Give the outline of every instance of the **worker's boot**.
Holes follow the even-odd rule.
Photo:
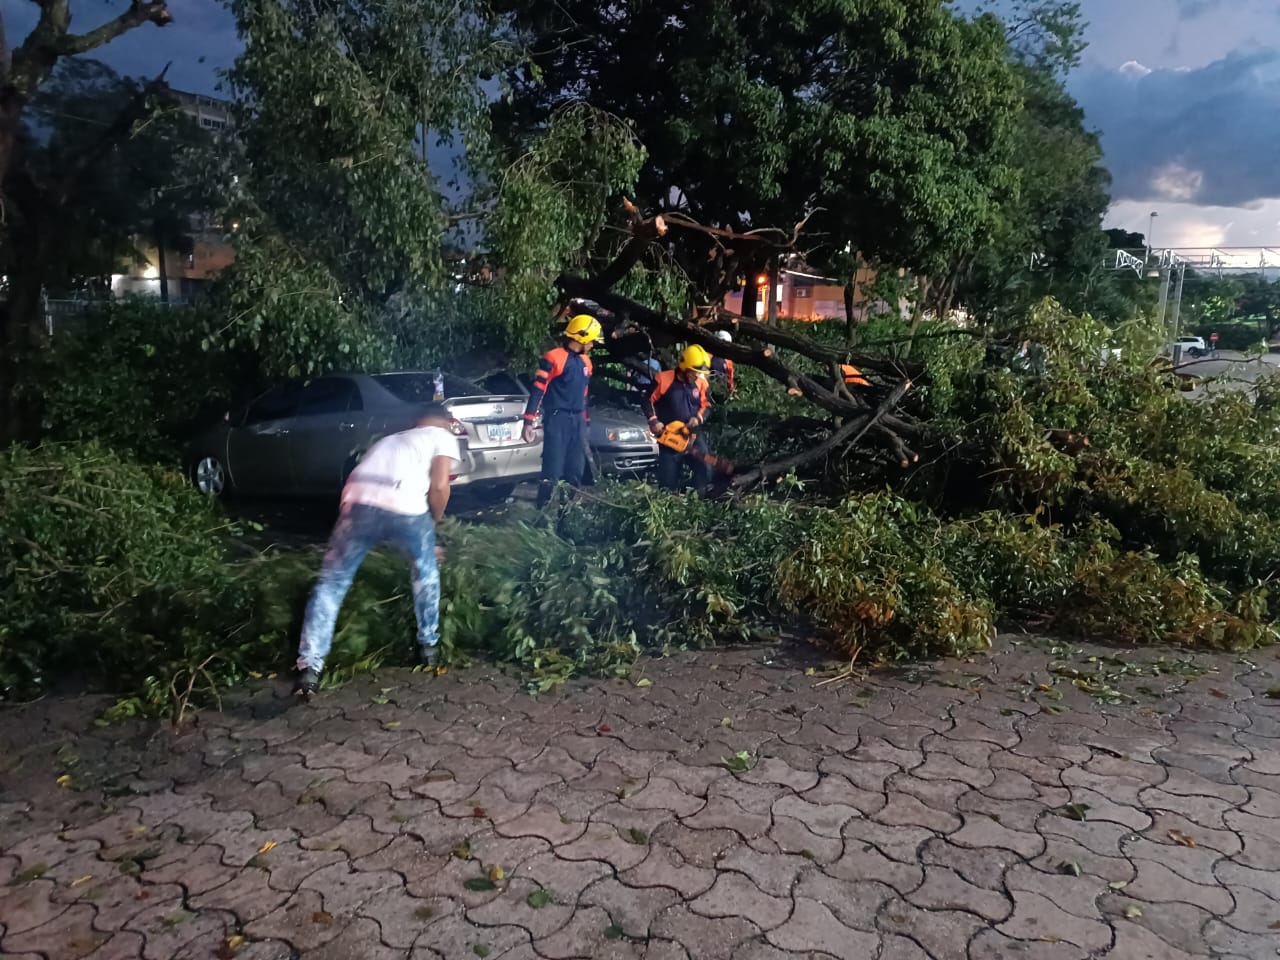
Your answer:
[[[536,502],[536,506],[540,509],[544,507],[550,502],[555,485],[548,481],[542,481],[539,485]]]
[[[298,672],[295,682],[293,692],[309,701],[315,696],[319,689],[320,673],[310,668],[304,668]]]

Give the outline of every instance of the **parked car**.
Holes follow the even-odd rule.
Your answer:
[[[590,386],[588,443],[593,459],[593,471],[599,475],[633,479],[642,478],[656,467],[659,447],[648,428],[646,419],[636,406],[628,405],[627,395],[620,391],[603,388],[594,382]],[[527,395],[532,380],[526,373],[514,379],[514,386]],[[506,389],[512,382],[504,378],[501,383]],[[492,383],[494,378],[487,378],[486,384]]]
[[[1173,354],[1175,348],[1179,349],[1184,357],[1199,358],[1209,355],[1210,351],[1203,338],[1196,336],[1179,337],[1179,339],[1169,346],[1169,353]]]
[[[421,404],[432,401],[435,386],[432,372],[327,375],[305,383],[282,383],[225,414],[222,421],[192,442],[187,453],[187,472],[197,489],[211,497],[236,492],[251,495],[311,497],[335,497],[362,454],[380,437],[412,427]],[[454,486],[474,488],[493,497],[507,497],[519,482],[539,476],[542,442],[540,433],[531,444],[522,439],[523,417],[527,395],[521,392],[496,393],[491,389],[448,374],[443,377],[445,404],[452,416],[452,432],[460,439],[463,459],[453,480]]]
[[[591,409],[591,424],[589,432],[589,444],[601,475],[627,478],[639,478],[656,467],[659,447],[649,430],[644,416],[636,411],[620,407],[596,406]]]

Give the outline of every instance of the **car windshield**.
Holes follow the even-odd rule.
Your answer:
[[[414,404],[432,402],[435,392],[434,375],[429,373],[398,373],[375,375],[372,379],[402,402]],[[443,377],[445,399],[450,400],[465,397],[487,396],[489,391],[469,381],[445,373]]]

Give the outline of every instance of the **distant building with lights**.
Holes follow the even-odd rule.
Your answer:
[[[190,303],[199,300],[213,280],[234,261],[234,249],[229,240],[227,227],[212,217],[195,216],[182,243],[164,251],[164,270],[169,301]],[[142,261],[130,267],[127,273],[112,275],[111,288],[113,297],[161,295],[160,255],[152,238],[138,237],[137,251]],[[216,137],[234,128],[232,105],[230,101],[201,94],[172,90],[180,109],[194,119],[203,130]]]
[[[776,303],[776,313],[779,318],[810,322],[826,320],[848,321],[845,297],[846,286],[852,286],[853,322],[861,322],[874,316],[894,311],[892,306],[871,298],[867,291],[876,279],[877,271],[872,266],[862,265],[848,279],[823,277],[800,264],[778,271],[779,283],[772,289]],[[757,319],[764,320],[768,314],[768,281],[765,275],[754,278]],[[726,310],[741,314],[746,284],[726,295],[723,305]],[[904,304],[898,304],[899,313],[904,312]]]

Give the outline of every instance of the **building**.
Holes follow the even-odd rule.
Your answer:
[[[232,127],[232,103],[228,101],[205,95],[173,90],[172,93],[183,111],[194,118],[202,128],[216,134]]]
[[[846,321],[845,282],[838,279],[821,276],[799,266],[778,271],[780,282],[774,290],[779,318],[811,322],[830,320]],[[854,320],[859,323],[871,316],[890,311],[890,307],[880,301],[872,301],[866,291],[875,280],[876,270],[869,266],[860,266],[849,281],[853,289]],[[764,319],[767,315],[767,276],[761,275],[755,279],[757,286],[757,318]],[[726,294],[723,306],[731,312],[742,313],[743,289]]]
[[[199,299],[210,284],[234,259],[234,249],[229,241],[225,226],[210,217],[194,216],[189,232],[176,247],[163,252],[168,301],[176,303],[190,303]],[[136,246],[141,261],[130,267],[127,273],[112,275],[111,290],[114,297],[137,296],[161,296],[160,257],[152,238],[139,237]],[[232,102],[206,95],[172,90],[180,109],[197,121],[201,128],[216,136],[233,128]]]

